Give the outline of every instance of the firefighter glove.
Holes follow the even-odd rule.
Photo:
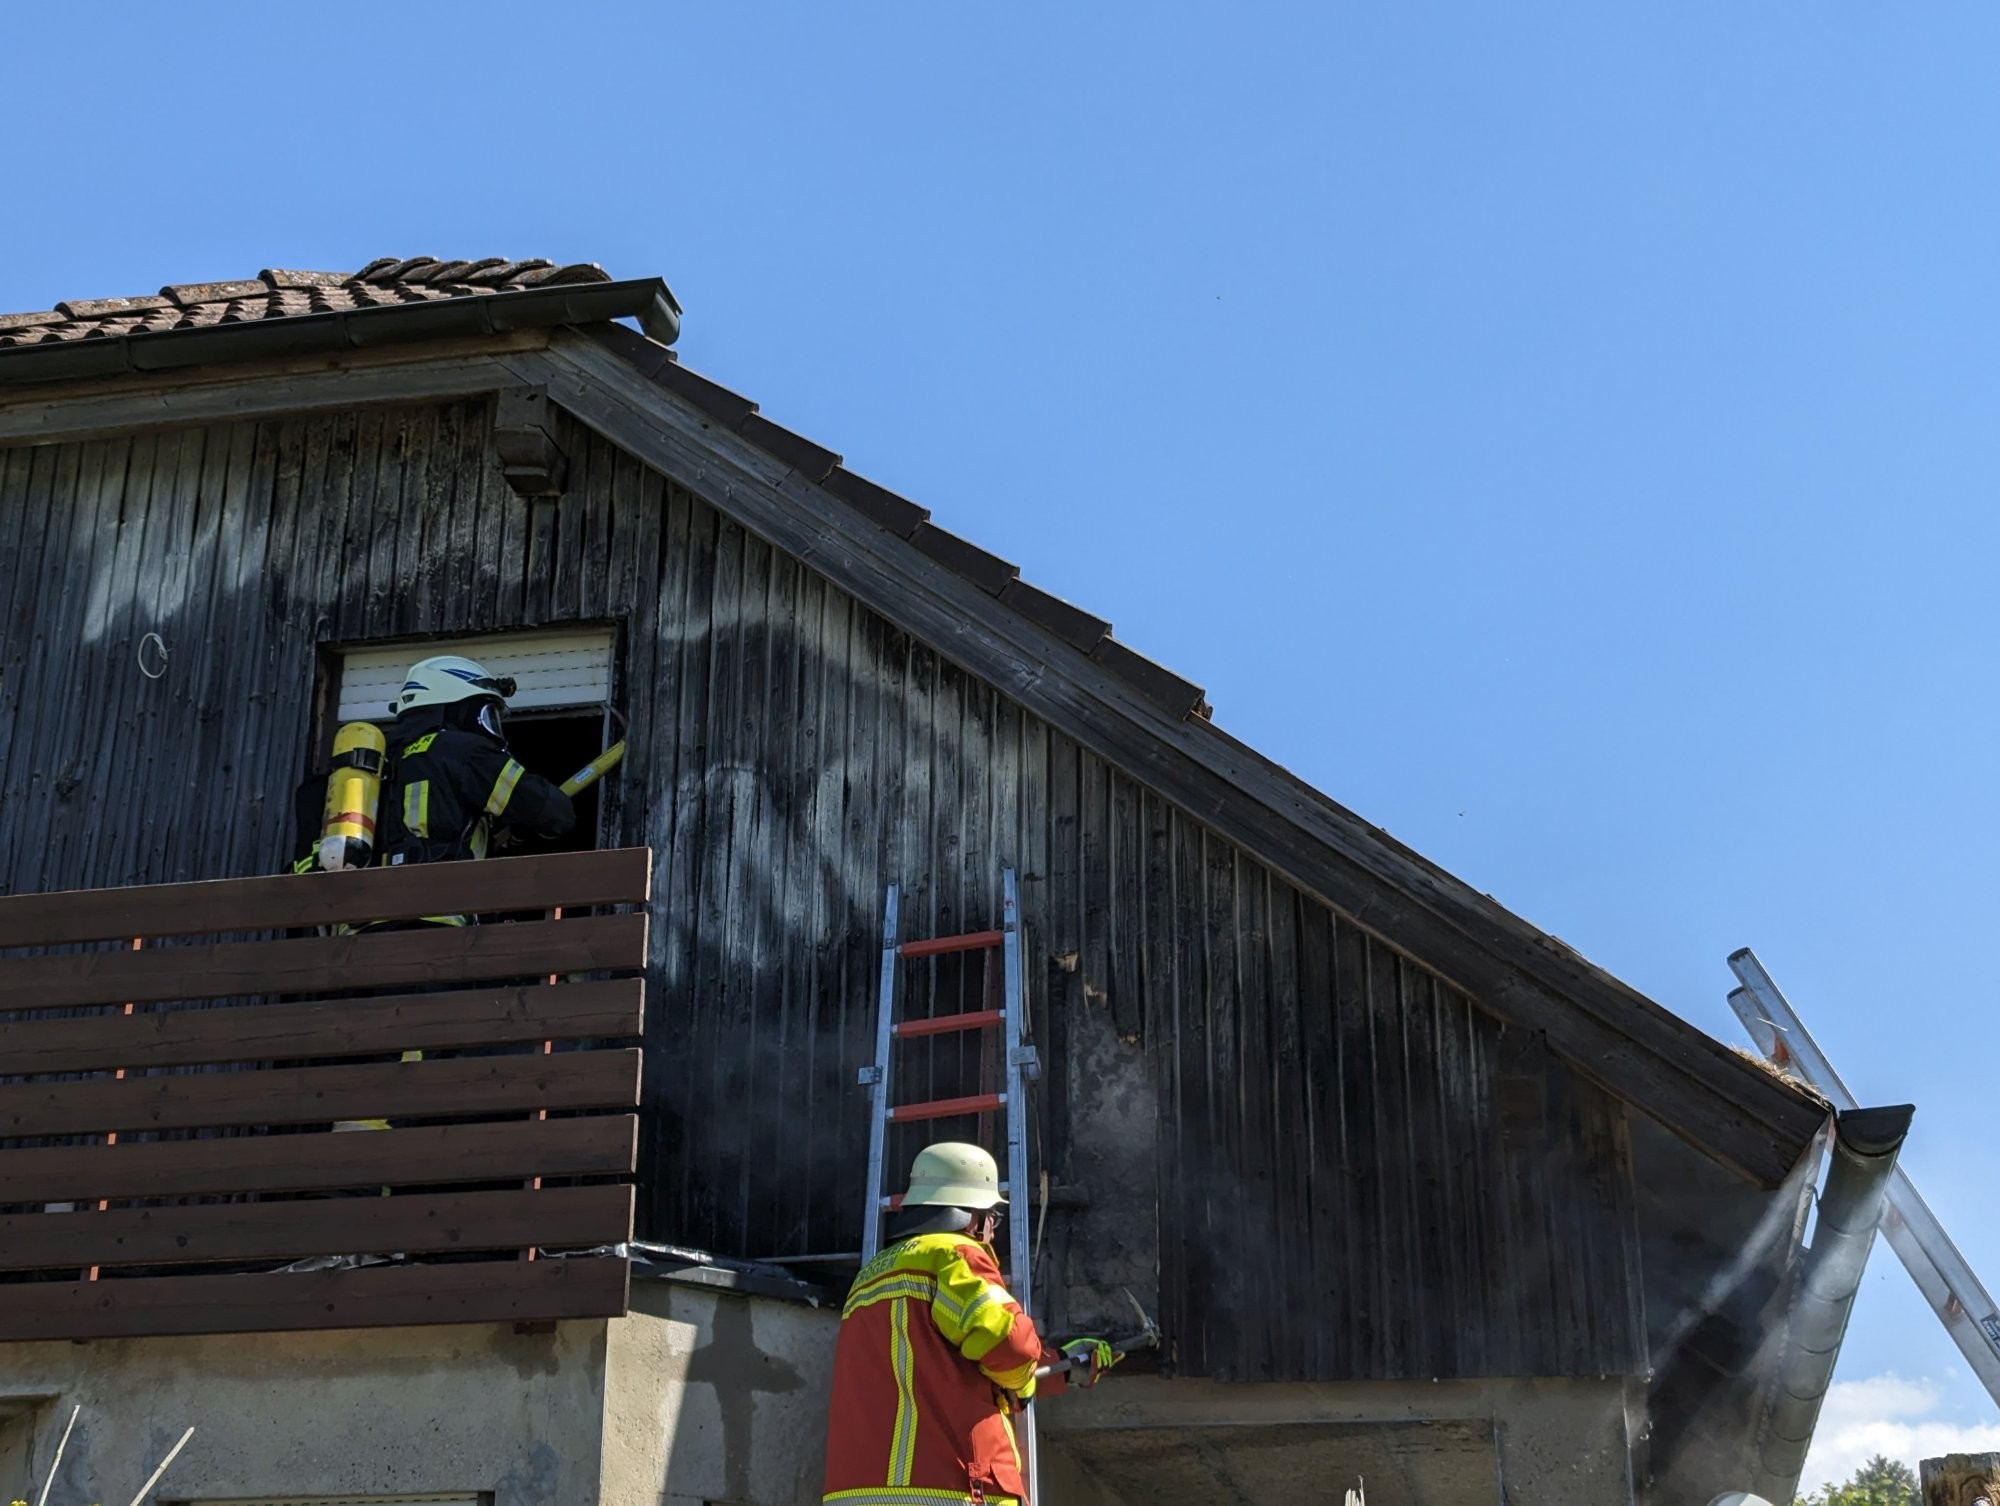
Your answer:
[[[1070,1366],[1070,1385],[1087,1388],[1096,1384],[1104,1374],[1122,1359],[1107,1341],[1097,1338],[1081,1338],[1062,1345],[1062,1352]]]

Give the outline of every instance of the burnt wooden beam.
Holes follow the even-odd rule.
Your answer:
[[[507,484],[518,495],[526,499],[559,497],[567,486],[568,458],[554,436],[559,421],[543,387],[513,386],[501,389],[497,398],[493,435],[494,445]]]
[[[1434,970],[1490,1013],[1546,1035],[1551,1047],[1586,1076],[1754,1182],[1779,1184],[1822,1125],[1823,1109],[1401,844],[1206,722],[1177,718],[1092,657],[1012,613],[995,612],[984,590],[833,501],[821,488],[645,377],[588,336],[558,331],[546,351],[505,358],[519,381],[540,385],[582,422],[1032,711],[1395,948]]]

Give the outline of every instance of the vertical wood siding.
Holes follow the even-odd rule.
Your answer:
[[[867,1124],[853,1071],[871,1055],[882,886],[901,882],[906,936],[990,925],[1004,864],[1022,872],[1033,1027],[1047,1063],[1036,1126],[1039,1161],[1070,1204],[1048,1218],[1045,1260],[1053,1326],[1116,1323],[1118,1287],[1161,1298],[1181,1372],[1250,1379],[1623,1372],[1641,1364],[1629,1159],[1622,1110],[1425,972],[716,511],[578,428],[568,432],[569,492],[528,505],[505,488],[490,454],[487,404],[397,407],[0,452],[0,885],[11,892],[273,872],[288,857],[291,793],[314,747],[318,656],[325,645],[604,619],[621,625],[620,697],[634,751],[605,793],[606,839],[657,851],[640,1223],[643,1236],[753,1256],[855,1249]],[[980,1043],[949,1036],[902,1058],[904,1098],[972,1090]],[[945,957],[912,967],[910,1007],[922,1012],[975,1006],[980,963]],[[168,674],[149,681],[135,659],[147,631],[170,644]]]

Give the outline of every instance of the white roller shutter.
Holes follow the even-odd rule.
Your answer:
[[[519,687],[507,705],[512,713],[603,705],[610,699],[613,634],[609,628],[583,628],[540,633],[429,641],[389,648],[356,649],[343,655],[340,669],[337,721],[388,721],[390,703],[400,691],[410,664],[434,655],[458,655],[475,660],[495,676],[513,676]]]

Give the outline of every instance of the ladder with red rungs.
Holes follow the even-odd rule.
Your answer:
[[[864,1266],[881,1250],[885,1219],[901,1205],[901,1196],[885,1190],[885,1150],[889,1124],[978,1116],[983,1126],[996,1111],[1004,1111],[1006,1149],[1002,1188],[1011,1204],[1007,1279],[1010,1291],[1025,1313],[1034,1314],[1029,1196],[1026,1085],[1039,1077],[1040,1065],[1035,1047],[1025,1044],[1023,964],[1016,874],[1010,867],[1002,872],[1002,922],[999,929],[923,940],[901,941],[898,934],[898,886],[886,889],[875,1061],[859,1070],[859,1081],[871,1091],[870,1143],[862,1254]],[[997,1089],[969,1096],[911,1104],[891,1102],[893,1046],[898,1041],[964,1031],[998,1029],[1005,1050]],[[898,962],[950,954],[999,951],[1003,976],[998,1007],[992,1007],[990,989],[981,1009],[901,1021],[895,1017]],[[1033,1406],[1015,1418],[1030,1501],[1039,1499]]]
[[[881,1250],[884,1219],[900,1206],[901,1197],[885,1190],[887,1129],[894,1124],[1003,1113],[1006,1143],[1003,1189],[1020,1215],[1009,1219],[1009,1287],[1023,1309],[1032,1313],[1031,1236],[1026,1209],[1028,1173],[1026,1084],[1040,1076],[1036,1048],[1024,1043],[1023,975],[1018,896],[1014,870],[1002,874],[1003,910],[1000,929],[905,942],[898,937],[898,886],[886,890],[875,1062],[859,1071],[859,1081],[871,1090],[870,1144],[862,1255],[864,1263]],[[998,1088],[973,1095],[911,1104],[892,1104],[893,1050],[896,1041],[974,1030],[999,1030],[1004,1049]],[[997,951],[1001,954],[1002,981],[998,1006],[938,1016],[906,1020],[896,1019],[898,962],[948,954]]]

